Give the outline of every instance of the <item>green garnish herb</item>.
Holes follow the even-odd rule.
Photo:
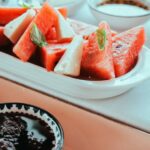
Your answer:
[[[30,3],[24,2],[21,0],[19,0],[18,3],[21,7],[26,8],[33,8],[35,6]]]
[[[98,45],[100,50],[103,51],[105,47],[106,41],[106,33],[105,29],[98,29],[96,30],[96,34]]]
[[[46,46],[47,44],[45,36],[43,34],[39,29],[36,24],[33,24],[30,34],[30,37],[33,43],[40,47]]]

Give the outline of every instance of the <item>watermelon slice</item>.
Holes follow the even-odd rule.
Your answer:
[[[57,10],[60,12],[62,16],[66,19],[68,15],[68,11],[66,7],[59,7]],[[41,10],[38,8],[34,8],[34,9],[36,12],[37,13]]]
[[[142,46],[144,45],[145,41],[145,36],[144,27],[138,27],[134,28],[119,34],[113,37],[113,55],[114,61],[115,73],[117,77],[121,76],[125,74],[131,70],[134,66],[137,60],[139,52],[142,50]]]
[[[58,10],[65,19],[66,19],[68,15],[68,11],[66,7],[60,7],[62,8],[58,8]]]
[[[43,6],[40,11],[35,17],[24,33],[15,46],[14,45],[13,51],[20,59],[24,61],[28,61],[32,55],[35,51],[36,50],[36,46],[31,40],[30,36],[33,25],[36,24],[38,28],[43,34],[44,35],[46,35],[50,28],[56,23],[57,17],[55,10],[46,2]]]
[[[27,8],[12,8],[14,7],[10,8],[4,7],[0,7],[0,25],[5,25],[14,19],[18,17],[27,11]]]
[[[56,12],[58,16],[58,20],[56,28],[56,30],[58,34],[58,39],[62,39],[73,38],[75,35],[75,33],[73,29],[67,20],[65,20],[61,13],[57,10],[56,11]]]
[[[117,32],[115,31],[111,31],[112,37],[117,35]],[[87,39],[88,41],[89,35],[83,35],[83,37],[86,41]]]
[[[80,75],[81,62],[83,49],[83,40],[82,36],[75,36],[65,52],[65,53],[60,60],[54,69],[54,73],[55,72],[59,74],[69,75],[72,76],[76,77]]]
[[[69,44],[70,43],[65,43],[61,44],[50,44],[47,46],[41,48],[41,52],[42,62],[45,67],[47,70],[48,71],[53,71],[54,68],[56,64],[62,56],[67,48]]]
[[[57,40],[59,39],[53,40],[48,40],[46,41],[50,44],[56,44],[63,43],[61,44],[66,43],[72,43],[70,42],[74,39],[71,38],[67,38],[69,39],[61,39]]]
[[[47,41],[59,41],[57,40],[57,32],[55,27],[53,27],[49,29],[48,33],[46,34],[46,39]],[[56,42],[54,42],[55,44]],[[51,43],[51,42],[48,42]],[[53,43],[53,42],[52,43]]]
[[[72,40],[72,38],[62,39],[59,38],[57,33],[58,31],[57,26],[52,26],[54,27],[50,28],[46,36],[46,41],[47,39],[48,43],[65,43],[73,41]],[[66,18],[67,18],[67,8],[63,7],[62,8],[58,8],[58,10],[63,17]]]
[[[27,8],[23,8],[19,7],[21,8],[17,7],[19,8],[7,7],[0,7],[0,25],[5,25],[14,19],[18,17],[24,13],[29,9]],[[63,7],[62,8],[58,8],[58,11],[65,17],[63,18],[67,18],[67,8]],[[41,11],[39,9],[35,9],[36,11],[37,12]]]
[[[0,46],[4,46],[9,44],[10,42],[6,36],[4,34],[4,27],[0,26]]]
[[[113,62],[112,53],[112,40],[111,31],[109,26],[106,22],[102,22],[99,26],[99,29],[95,32],[90,35],[88,41],[89,42],[84,45],[84,48],[82,60],[82,71],[90,76],[100,79],[111,79],[115,77]]]
[[[20,16],[15,19],[11,21],[5,26],[4,31],[5,36],[6,36],[13,42],[11,43],[16,43],[17,41],[26,29],[31,22],[34,17],[36,14],[36,13],[33,9],[29,9],[29,10]]]
[[[112,37],[117,35],[118,33],[117,32],[112,30],[111,32],[112,36]]]

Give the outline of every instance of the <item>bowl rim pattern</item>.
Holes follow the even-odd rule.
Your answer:
[[[104,12],[97,9],[95,9],[97,8],[92,5],[96,3],[94,2],[93,4],[93,0],[87,0],[89,8],[90,8],[96,12],[98,13],[102,13],[101,14],[113,17],[122,18],[137,18],[146,17],[150,16],[150,9],[149,12],[146,14],[141,15],[127,16],[115,15]]]
[[[58,142],[54,145],[56,146],[51,149],[56,150],[54,149],[59,150],[61,150],[63,148],[64,140],[64,132],[62,127],[58,120],[49,112],[41,108],[34,105],[18,102],[7,102],[5,103],[0,103],[0,114],[11,113],[15,113],[26,114],[30,115],[35,116],[35,117],[40,119],[50,126],[50,127],[53,131],[55,136],[55,141],[56,141]],[[54,132],[54,130],[50,124],[47,122],[50,122],[50,118],[53,123],[54,127],[57,128]],[[46,122],[44,118],[43,120],[43,116],[48,120]],[[57,137],[55,131],[58,132],[57,135]],[[48,118],[47,118],[43,115],[46,115]],[[14,110],[10,110],[14,108],[15,108]],[[31,110],[32,108],[32,113],[30,112]],[[35,115],[32,114],[34,113]],[[58,135],[59,132],[59,137]]]

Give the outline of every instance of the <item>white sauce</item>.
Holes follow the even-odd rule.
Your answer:
[[[150,11],[144,9],[137,6],[130,5],[124,4],[107,4],[97,7],[97,11],[98,10],[105,13],[119,16],[136,16],[148,14]]]

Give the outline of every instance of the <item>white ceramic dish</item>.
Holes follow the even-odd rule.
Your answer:
[[[55,137],[55,141],[53,141],[55,144],[53,148],[51,149],[54,150],[62,150],[64,142],[64,135],[63,130],[60,124],[53,115],[48,112],[47,112],[44,110],[35,106],[27,105],[29,104],[17,103],[0,103],[0,114],[6,114],[4,113],[11,114],[15,113],[19,114],[23,114],[33,116],[36,118],[37,118],[45,122],[47,126],[51,128],[51,132],[53,132]]]
[[[97,10],[99,9],[95,6],[103,0],[88,0],[88,5],[91,11],[91,12],[95,17],[98,22],[103,21],[101,20],[106,20],[110,25],[112,29],[119,31],[126,30],[136,26],[140,25],[144,23],[150,19],[150,11],[145,14],[144,14],[138,15],[140,14],[135,15],[135,13],[132,17],[132,15],[128,16],[128,12],[126,16],[121,16],[120,14],[116,15],[112,14],[103,11]],[[150,6],[150,1],[146,0],[145,2],[144,0],[145,4],[146,5]],[[120,11],[122,11],[121,9]]]
[[[48,94],[53,94],[50,92],[54,91],[73,97],[84,99],[100,99],[107,98],[119,95],[138,85],[140,83],[149,78],[150,78],[150,51],[148,48],[144,47],[139,57],[137,64],[132,71],[131,71],[122,77],[111,80],[105,81],[89,81],[71,78],[71,77],[64,76],[51,72],[47,72],[45,69],[30,63],[26,63],[22,62],[18,59],[9,55],[5,54],[1,52],[0,55],[0,76],[10,79],[30,87]]]
[[[54,95],[54,93],[60,93],[64,95],[76,98],[85,99],[100,99],[107,98],[119,95],[127,91],[147,79],[150,78],[150,51],[148,48],[144,47],[140,55],[136,66],[130,72],[123,76],[119,78],[116,78],[112,80],[102,81],[89,81],[77,79],[57,74],[53,72],[47,72],[46,69],[30,63],[29,62],[25,63],[14,57],[9,55],[2,52],[0,52],[0,76],[4,77],[19,83],[40,91],[46,93],[50,95]],[[78,21],[72,20],[70,19],[69,21],[72,25],[76,33],[83,35],[81,34],[87,35],[94,31],[96,27]],[[55,94],[56,97],[59,94]]]

